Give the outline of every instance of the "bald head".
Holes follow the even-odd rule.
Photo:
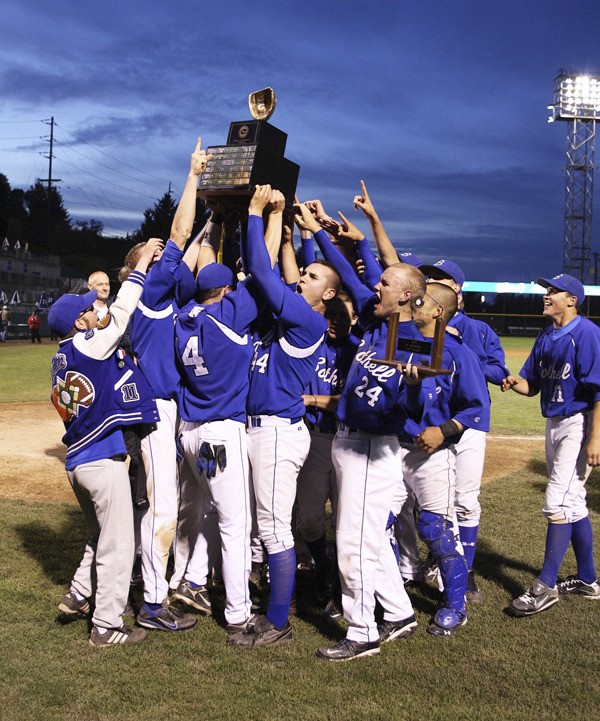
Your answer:
[[[402,320],[409,320],[411,316],[411,306],[417,298],[422,298],[425,292],[426,284],[424,276],[416,267],[402,263],[398,263],[388,267],[383,273],[380,282],[374,287],[378,297],[378,301],[374,307],[374,317],[379,318],[387,318],[394,313],[400,313]]]
[[[455,314],[458,307],[458,297],[453,288],[446,284],[435,282],[428,283],[426,293],[432,297],[437,305],[443,307],[443,311],[441,317],[447,324]]]

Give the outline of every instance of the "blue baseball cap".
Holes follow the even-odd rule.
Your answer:
[[[567,274],[559,274],[550,279],[542,278],[537,278],[537,284],[538,284],[546,288],[553,287],[559,290],[565,291],[576,298],[579,306],[583,304],[585,297],[584,285],[576,278]]]
[[[450,260],[445,259],[441,259],[432,265],[422,265],[418,267],[425,275],[429,276],[433,273],[440,272],[443,276],[451,279],[461,287],[464,285],[465,279],[465,275],[461,268],[457,264]]]
[[[72,294],[65,294],[53,303],[48,315],[48,324],[50,328],[62,338],[69,334],[80,314],[91,307],[97,298],[97,290],[92,290],[82,295]]]
[[[202,268],[197,275],[196,282],[197,290],[201,292],[222,287],[233,284],[234,280],[234,275],[230,268],[224,265],[217,263],[212,263]]]
[[[422,265],[421,259],[415,254],[411,252],[403,252],[398,255],[400,261],[404,263],[409,264],[418,268]]]

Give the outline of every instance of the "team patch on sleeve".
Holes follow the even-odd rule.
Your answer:
[[[63,421],[69,421],[72,416],[78,416],[81,408],[87,408],[93,403],[95,396],[95,390],[93,384],[87,377],[80,373],[73,371],[68,371],[64,379],[57,375],[52,394],[52,402]]]

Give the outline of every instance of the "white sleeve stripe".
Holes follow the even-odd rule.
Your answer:
[[[207,314],[206,317],[210,319],[223,333],[227,338],[238,345],[248,345],[248,334],[241,336],[231,329],[223,324],[215,318]]]
[[[145,274],[139,271],[132,271],[128,277],[127,280],[143,286],[145,281]]]
[[[163,319],[168,317],[174,314],[174,309],[172,303],[168,305],[165,309],[158,311],[153,310],[144,305],[140,299],[137,307],[142,313],[146,317],[154,319]]]
[[[281,335],[278,340],[281,348],[288,356],[295,358],[306,358],[313,354],[320,346],[323,340],[323,336],[320,337],[315,344],[307,348],[298,348],[292,345]]]
[[[133,370],[132,369],[128,369],[126,373],[120,378],[114,386],[114,390],[118,390],[133,374]]]

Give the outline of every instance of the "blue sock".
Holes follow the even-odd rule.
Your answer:
[[[572,529],[572,523],[559,524],[555,523],[549,523],[547,529],[545,552],[543,568],[538,578],[544,583],[551,587],[555,586],[559,570],[569,545],[571,539]]]
[[[144,607],[147,612],[151,614],[154,613],[160,609],[161,609],[162,605],[163,604],[158,603],[154,603],[144,602]]]
[[[590,518],[587,516],[572,524],[572,531],[571,540],[577,563],[578,578],[589,584],[593,583],[597,579],[593,553],[593,533]]]
[[[288,619],[290,604],[294,589],[296,565],[296,557],[294,547],[282,552],[268,555],[270,583],[270,597],[268,609],[266,616],[269,621],[279,628],[283,627]]]
[[[464,555],[469,570],[472,570],[474,559],[479,526],[466,527],[459,524],[458,528],[460,540],[463,547]]]

